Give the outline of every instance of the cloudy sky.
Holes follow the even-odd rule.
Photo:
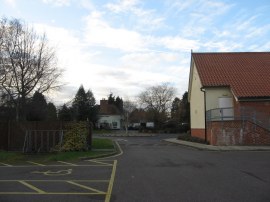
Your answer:
[[[97,100],[107,97],[110,92],[123,98],[135,99],[137,94],[150,86],[168,82],[177,89],[177,96],[181,97],[184,92],[188,90],[188,83],[191,48],[194,52],[261,51],[270,51],[270,0],[135,0],[0,0],[0,17],[18,18],[35,27],[36,32],[46,32],[51,45],[56,47],[59,65],[65,71],[61,81],[67,84],[57,93],[50,94],[50,100],[59,105],[72,99],[82,83],[86,89],[91,89]]]

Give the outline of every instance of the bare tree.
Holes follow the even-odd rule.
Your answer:
[[[3,19],[0,22],[0,70],[1,74],[0,83],[0,87],[11,99],[16,107],[16,119],[22,118],[23,120],[25,114],[24,109],[25,111],[26,98],[32,95],[36,91],[42,93],[52,89],[55,89],[60,87],[58,80],[62,73],[62,72],[57,66],[57,61],[54,50],[50,47],[46,38],[45,33],[42,35],[38,35],[33,29],[28,27],[28,25],[16,19],[11,20]]]
[[[134,111],[136,108],[135,102],[134,104],[132,101],[128,100],[126,101],[124,101],[123,105],[124,121],[125,126],[126,134],[128,134],[128,127],[129,121],[129,117],[132,111]]]
[[[166,83],[159,85],[150,87],[146,89],[146,90],[139,94],[138,98],[140,103],[145,109],[149,111],[153,114],[153,118],[156,123],[159,124],[163,121],[164,121],[164,118],[169,111],[172,104],[173,99],[175,96],[176,89],[173,87],[168,84],[170,83]]]

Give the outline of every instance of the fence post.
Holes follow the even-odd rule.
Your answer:
[[[7,151],[11,150],[10,149],[10,142],[11,128],[11,122],[9,119],[8,124],[8,135],[7,139],[8,137],[7,147]]]
[[[87,122],[88,133],[87,138],[87,145],[89,150],[93,149],[92,148],[92,134],[93,126],[92,122],[88,121]]]

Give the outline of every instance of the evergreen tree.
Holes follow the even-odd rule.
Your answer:
[[[93,94],[91,90],[88,90],[86,93],[83,86],[81,85],[77,92],[73,102],[72,104],[72,108],[74,115],[75,120],[80,121],[84,121],[88,120],[92,122],[96,122],[97,120],[97,115],[98,111],[96,105],[96,101]]]
[[[123,112],[123,101],[118,95],[115,99],[115,96],[113,96],[113,93],[110,93],[108,99],[108,104],[110,104],[116,106],[117,109],[121,112]]]
[[[185,92],[182,97],[181,106],[181,115],[182,115],[181,117],[183,122],[190,123],[190,105],[188,101],[188,92]]]
[[[181,100],[177,97],[173,100],[172,104],[171,113],[171,117],[174,121],[179,122],[180,122],[181,114],[180,108],[181,106]]]
[[[47,103],[45,98],[43,94],[36,91],[33,96],[30,100],[30,101],[27,105],[27,115],[26,117],[28,121],[42,121],[46,120],[47,116]]]
[[[54,104],[50,102],[49,104],[48,102],[47,109],[47,120],[48,120],[52,121],[57,120],[57,112],[56,108]]]
[[[173,120],[179,123],[183,122],[188,123],[190,122],[190,106],[188,102],[188,92],[185,92],[183,95],[181,101],[180,99],[176,97],[173,102],[172,105],[171,112],[171,116]]]
[[[87,104],[89,107],[94,107],[96,103],[96,101],[93,94],[91,90],[89,89],[86,94],[86,98]]]
[[[85,91],[83,85],[81,85],[78,90],[76,94],[73,102],[72,103],[72,107],[74,111],[75,119],[78,121],[86,121],[88,117],[88,109],[89,111],[87,104],[87,96]]]
[[[71,121],[73,120],[72,115],[72,110],[65,105],[67,104],[64,104],[60,109],[58,113],[58,119],[62,121]]]
[[[113,93],[110,93],[108,99],[108,104],[115,104],[115,96],[113,96]]]
[[[118,95],[117,98],[115,100],[115,106],[121,111],[119,112],[123,112],[123,101]]]

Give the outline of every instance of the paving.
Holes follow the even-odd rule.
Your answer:
[[[11,165],[0,161],[0,201],[66,201],[64,202],[73,201],[103,201],[108,202],[110,200],[117,164],[117,160],[86,160],[74,163],[59,161],[47,165],[31,161],[23,162],[23,164]]]
[[[165,142],[162,140],[178,137],[166,134],[159,134],[153,137],[128,137],[124,138],[120,137],[111,138],[117,141],[123,150],[123,154],[117,157],[118,162],[117,171],[113,190],[111,198],[111,202],[162,202],[166,201],[175,202],[183,201],[222,202],[270,202],[270,151],[240,151],[232,150],[228,151],[216,150],[207,150],[175,143]]]
[[[68,162],[58,161],[46,164],[30,161],[15,165],[11,165],[5,162],[0,162],[0,201],[11,202],[26,202],[30,201],[37,202],[49,201],[66,202],[102,201],[109,202],[145,202],[152,201],[159,202],[168,201],[172,202],[189,201],[237,202],[241,201],[250,202],[270,202],[270,150],[240,150],[233,147],[228,150],[210,149],[214,146],[176,140],[177,134],[155,134],[155,136],[143,137],[129,137],[115,136],[110,138],[116,141],[119,153],[112,156],[99,159],[86,159],[76,162]]]
[[[185,145],[183,146],[188,146],[202,150],[223,151],[270,151],[270,146],[232,146],[216,146],[199,143],[192,142],[180,140],[176,138],[167,138],[169,139],[164,139],[164,141],[176,144]]]

